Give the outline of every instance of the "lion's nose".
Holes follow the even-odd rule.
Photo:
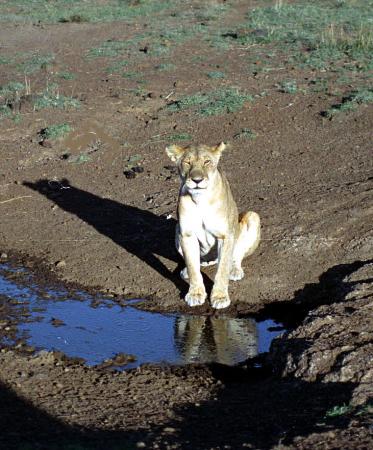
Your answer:
[[[192,181],[196,183],[197,184],[199,184],[202,180],[203,182],[203,177],[195,177],[191,179],[193,180]]]

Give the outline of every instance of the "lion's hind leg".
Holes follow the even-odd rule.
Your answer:
[[[239,219],[239,229],[233,253],[232,265],[231,269],[230,280],[238,281],[244,277],[244,272],[241,266],[243,258],[253,253],[259,245],[260,237],[260,219],[258,214],[249,210],[248,212],[240,214]]]

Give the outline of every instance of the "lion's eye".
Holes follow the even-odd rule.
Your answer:
[[[211,160],[205,160],[204,163],[205,166],[207,166],[211,164]]]

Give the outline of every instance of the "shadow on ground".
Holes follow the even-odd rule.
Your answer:
[[[317,283],[311,283],[307,284],[301,289],[295,292],[293,299],[289,301],[276,302],[266,305],[258,314],[258,318],[265,318],[269,317],[283,324],[286,329],[291,329],[298,325],[307,316],[308,312],[322,305],[326,305],[343,301],[346,297],[360,281],[345,281],[346,278],[366,265],[373,263],[373,259],[368,260],[359,260],[349,263],[335,265],[321,274]],[[373,279],[363,279],[365,283],[372,283]]]
[[[65,178],[59,181],[42,179],[34,183],[25,181],[23,184],[47,197],[62,209],[77,216],[83,221],[92,226],[101,234],[108,237],[115,243],[140,259],[162,276],[170,280],[182,291],[186,290],[186,283],[180,279],[179,273],[182,268],[181,259],[176,252],[174,240],[176,220],[158,216],[150,212],[136,207],[123,204],[113,200],[101,197],[73,186]],[[159,256],[178,263],[178,267],[172,273],[162,262],[158,257]]]
[[[0,447],[5,449],[38,449],[42,450],[67,449],[126,449],[136,448],[136,442],[141,441],[150,446],[163,432],[165,426],[175,428],[171,435],[161,436],[160,448],[166,448],[161,443],[176,444],[181,448],[200,449],[222,447],[229,444],[233,448],[240,448],[244,445],[249,445],[254,448],[267,449],[280,442],[290,444],[296,436],[307,436],[311,433],[323,432],[329,428],[344,428],[348,425],[346,418],[324,420],[326,412],[336,405],[348,404],[355,386],[351,383],[308,383],[300,381],[268,379],[249,381],[242,376],[240,381],[237,377],[237,371],[224,373],[222,367],[217,373],[223,376],[225,384],[216,399],[197,405],[190,404],[175,409],[176,419],[161,427],[157,424],[153,426],[151,436],[140,426],[136,431],[128,430],[108,431],[70,426],[55,418],[18,396],[10,389],[0,383]],[[149,386],[149,398],[153,394]],[[143,412],[146,414],[146,404]]]

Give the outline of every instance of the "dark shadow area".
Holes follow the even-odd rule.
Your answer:
[[[174,240],[176,220],[158,216],[150,212],[133,206],[125,205],[113,200],[104,198],[70,185],[69,181],[65,179],[54,181],[46,179],[42,179],[34,183],[25,181],[23,184],[45,196],[52,201],[62,209],[75,215],[88,224],[92,226],[101,234],[107,237],[130,253],[136,256],[164,277],[170,280],[182,291],[186,291],[187,285],[184,281],[180,279],[179,272],[183,268],[181,258],[176,252]],[[160,260],[157,255],[179,263],[175,271],[171,272]]]
[[[135,442],[144,434],[136,431],[130,435],[121,432],[120,440],[115,442],[111,440],[115,435],[103,431],[87,430],[80,427],[72,427],[53,417],[44,411],[34,406],[26,400],[20,397],[11,389],[0,382],[0,448],[6,450],[66,450],[77,450],[111,448],[136,448]],[[119,447],[120,442],[124,447]]]
[[[294,438],[337,428],[346,428],[350,418],[346,416],[331,419],[325,417],[326,412],[337,405],[348,404],[355,385],[351,383],[311,383],[295,380],[281,380],[270,378],[264,380],[252,379],[247,375],[239,381],[235,375],[231,377],[237,370],[222,367],[216,372],[213,365],[211,369],[220,379],[219,370],[225,382],[216,399],[197,405],[191,404],[174,408],[175,419],[166,424],[151,426],[151,435],[139,425],[137,430],[105,430],[72,426],[49,414],[16,395],[14,391],[0,383],[0,447],[9,450],[77,450],[104,449],[117,450],[138,448],[136,443],[140,441],[145,443],[148,449],[157,438],[161,439],[159,448],[202,449],[213,448],[223,448],[228,445],[232,448],[241,448],[246,445],[256,449],[269,449],[280,442],[286,445],[292,443]],[[164,437],[164,427],[173,427],[175,431]],[[148,409],[144,404],[144,415]],[[149,386],[149,399],[152,394]]]
[[[232,371],[232,377],[223,376],[225,385],[217,399],[204,403],[200,407],[188,406],[177,413],[183,418],[171,425],[178,429],[178,433],[167,441],[171,443],[177,443],[181,448],[196,449],[219,448],[230,448],[235,449],[246,447],[257,449],[269,449],[279,444],[288,445],[293,443],[295,437],[302,436],[308,436],[313,433],[320,433],[329,429],[338,428],[346,428],[350,419],[346,416],[335,419],[326,419],[326,413],[337,405],[348,404],[355,386],[351,383],[309,383],[299,380],[281,380],[270,378],[264,380],[239,380],[237,372]]]
[[[272,303],[264,306],[263,309],[255,316],[261,319],[270,318],[283,324],[286,329],[291,329],[298,325],[307,315],[312,310],[322,305],[326,305],[343,301],[346,297],[360,281],[345,281],[343,280],[366,265],[373,263],[373,259],[362,261],[360,260],[349,263],[336,265],[330,268],[320,275],[318,282],[306,284],[302,289],[296,291],[292,300]],[[364,279],[363,282],[373,282],[373,279]]]

